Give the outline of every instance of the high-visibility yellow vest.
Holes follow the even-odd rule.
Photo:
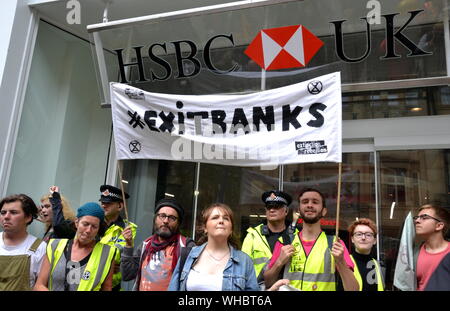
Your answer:
[[[303,291],[336,291],[335,266],[335,262],[329,247],[329,242],[325,233],[326,232],[321,232],[310,252],[307,257],[298,234],[295,235],[292,245],[295,247],[295,252],[290,261],[285,267],[283,279],[284,278],[290,279],[290,285]]]
[[[114,246],[119,250],[116,254],[115,259],[116,265],[120,265],[121,253],[126,244],[125,238],[123,237],[122,233],[124,229],[123,227],[114,224],[109,227],[99,242],[107,245]],[[120,284],[122,279],[120,271],[119,271],[113,275],[113,288]],[[125,224],[131,226],[133,241],[135,238],[137,225],[131,222],[128,222]]]
[[[112,261],[115,255],[117,249],[114,247],[100,243],[96,243],[92,252],[80,281],[77,291],[99,291],[110,270]],[[51,239],[47,246],[47,256],[49,260],[51,269],[48,284],[49,291],[53,289],[53,273],[57,264],[64,252],[64,250],[69,240],[67,239]]]
[[[381,274],[381,270],[378,262],[374,259],[372,259],[372,261],[375,267],[376,273],[377,290],[380,291],[384,291],[383,279]],[[362,277],[360,273],[356,263],[352,255],[350,255],[352,262],[353,260],[354,266],[354,275],[359,285],[359,290],[362,291],[363,284]]]
[[[254,268],[256,273],[256,277],[258,278],[266,265],[268,264],[272,256],[272,253],[268,242],[263,232],[262,233],[264,224],[261,224],[255,227],[251,227],[247,229],[247,234],[244,240],[242,245],[241,250],[242,251],[249,255],[253,262]],[[297,229],[291,231],[290,236],[292,238],[292,231],[294,235],[298,233]],[[282,237],[280,235],[279,241],[283,243]],[[291,230],[289,227],[288,230]]]

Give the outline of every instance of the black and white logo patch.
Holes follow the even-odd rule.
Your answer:
[[[126,88],[125,90],[125,94],[131,99],[140,100],[145,99],[145,96],[143,91],[142,90]]]
[[[322,90],[323,89],[323,85],[321,81],[313,81],[309,83],[308,84],[307,89],[310,94],[315,95],[319,94]]]
[[[133,153],[139,153],[141,150],[141,143],[136,140],[134,140],[129,143],[129,150]]]
[[[82,274],[82,279],[85,280],[89,280],[90,278],[91,273],[88,271],[84,271],[83,276]]]
[[[328,152],[327,147],[325,144],[324,140],[321,140],[317,141],[305,141],[301,142],[297,141],[295,143],[295,147],[299,155],[318,154],[322,153],[326,153]]]

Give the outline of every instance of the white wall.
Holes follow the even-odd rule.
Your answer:
[[[2,8],[0,11],[0,81],[2,81],[3,76],[3,72],[7,56],[11,35],[16,9],[17,1],[15,0],[11,0],[7,1],[2,1]]]
[[[54,184],[60,186],[62,194],[68,198],[74,210],[84,203],[90,201],[98,201],[100,195],[99,188],[104,181],[111,127],[111,110],[101,108],[92,57],[89,44],[45,22],[40,22],[21,116],[19,126],[7,191],[8,194],[25,193],[29,195],[37,202],[41,196],[48,192],[48,187]],[[30,233],[40,236],[43,234],[43,225],[37,222],[30,226]]]

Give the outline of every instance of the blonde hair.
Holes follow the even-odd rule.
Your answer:
[[[74,212],[70,206],[70,204],[68,200],[63,196],[61,195],[62,212],[63,212],[64,219],[68,220],[75,221],[76,217]],[[50,198],[53,196],[50,194],[44,194],[40,199],[40,201],[41,203],[47,200],[51,201],[50,200]],[[47,229],[51,224],[46,223]]]

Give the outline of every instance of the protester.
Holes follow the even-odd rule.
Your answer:
[[[449,212],[443,208],[435,205],[427,204],[421,207],[417,216],[413,217],[415,226],[416,236],[423,240],[423,243],[414,250],[414,259],[416,268],[417,288],[418,291],[450,291],[450,243],[444,239],[449,227],[450,221]]]
[[[38,208],[30,197],[24,194],[15,194],[2,199],[0,203],[0,224],[3,230],[0,234],[0,291],[23,291],[32,289],[37,278],[45,253],[46,243],[27,232],[27,228],[37,216],[38,212]]]
[[[123,234],[124,228],[130,228],[133,240],[135,238],[137,225],[129,221],[122,218],[120,214],[124,207],[124,200],[130,197],[128,193],[124,192],[125,199],[123,198],[121,189],[110,185],[102,185],[100,188],[101,195],[99,200],[105,213],[105,220],[107,225],[107,229],[100,242],[115,247],[120,251],[116,253],[115,262],[116,260],[115,270],[113,280],[113,291],[117,291],[121,290],[121,286],[122,276],[120,270],[120,264],[121,254],[126,243]]]
[[[302,231],[295,235],[292,245],[288,245],[282,246],[278,243],[278,248],[274,250],[274,255],[269,264],[267,269],[264,273],[264,278],[266,287],[271,286],[279,277],[280,272],[283,270],[283,278],[290,279],[290,285],[303,291],[336,291],[336,281],[335,270],[337,270],[342,281],[345,290],[358,290],[359,286],[353,274],[353,264],[344,243],[341,240],[333,242],[333,237],[325,234],[321,228],[320,219],[326,215],[327,211],[323,194],[318,189],[306,188],[298,195],[300,216],[303,220],[303,226]]]
[[[99,242],[100,236],[105,227],[104,220],[105,216],[104,212],[97,203],[89,202],[80,207],[77,212],[77,218],[75,222],[77,230],[75,239],[71,240],[67,239],[51,239],[47,247],[47,255],[44,259],[34,290],[41,291],[111,291],[114,267],[114,259],[117,248]]]
[[[372,256],[372,249],[376,243],[377,229],[375,223],[371,220],[367,218],[359,218],[350,225],[348,231],[355,248],[351,255],[351,258],[354,264],[354,273],[355,277],[358,282],[360,291],[384,291],[384,284],[379,262]]]
[[[289,247],[296,233],[295,224],[291,225],[291,223],[286,219],[289,211],[288,207],[292,201],[291,195],[278,190],[271,190],[263,193],[261,198],[265,205],[266,211],[266,220],[262,223],[255,227],[248,228],[241,250],[250,256],[253,262],[257,278],[260,285],[264,285],[263,273],[264,269],[272,257],[275,246],[278,242],[282,247]]]
[[[163,291],[167,290],[174,269],[176,265],[181,252],[181,248],[186,246],[191,247],[196,244],[190,239],[180,234],[180,229],[184,216],[184,208],[174,199],[162,199],[156,203],[153,221],[153,230],[154,234],[145,240],[138,249],[134,252],[131,228],[127,228],[122,232],[126,243],[122,256],[120,267],[124,281],[136,279],[133,290],[140,291]]]
[[[173,273],[168,290],[173,291],[254,291],[259,290],[259,286],[257,282],[252,260],[246,253],[239,251],[233,233],[233,212],[227,205],[220,203],[216,203],[209,206],[202,211],[202,235],[198,243],[204,243],[192,249],[185,260],[180,259]],[[184,261],[183,265],[180,263]]]
[[[76,228],[74,223],[75,215],[65,197],[60,195],[59,187],[55,186],[51,186],[49,189],[50,193],[42,196],[40,200],[40,205],[39,220],[45,223],[46,227],[46,231],[42,239],[46,242],[53,238],[66,238],[70,239],[74,238],[76,232]]]

